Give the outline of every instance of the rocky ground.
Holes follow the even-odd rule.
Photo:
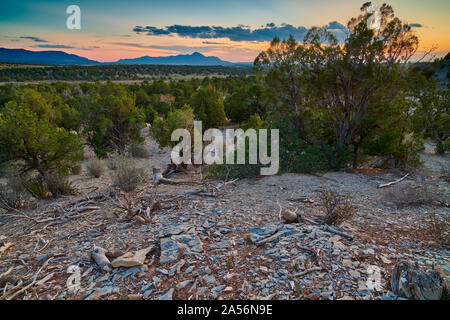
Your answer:
[[[33,203],[25,213],[11,212],[0,215],[0,248],[7,248],[0,256],[0,299],[356,299],[401,299],[391,291],[390,280],[393,266],[400,261],[416,261],[423,269],[434,268],[447,280],[450,272],[448,243],[438,243],[431,238],[421,222],[429,212],[448,217],[448,177],[443,177],[441,169],[449,166],[449,158],[425,154],[424,158],[430,165],[420,174],[412,174],[397,185],[421,186],[424,180],[432,182],[439,194],[438,200],[407,206],[396,206],[388,195],[395,187],[379,189],[377,185],[398,179],[402,174],[383,170],[363,169],[356,172],[332,172],[321,175],[289,174],[240,181],[220,187],[220,181],[208,181],[213,196],[188,193],[198,189],[197,185],[153,185],[150,179],[135,191],[125,194],[111,188],[111,180],[107,174],[98,180],[84,173],[71,178],[79,193],[75,196]],[[357,214],[338,228],[352,238],[345,237],[329,231],[325,226],[305,222],[285,224],[280,220],[280,207],[295,210],[303,216],[316,221],[324,214],[319,195],[325,189],[335,190],[342,194],[350,195],[353,203],[358,207]],[[123,218],[126,205],[145,210],[150,204],[151,195],[160,205],[150,213],[151,222],[145,224]],[[168,150],[158,150],[153,141],[146,141],[153,157],[139,161],[141,167],[164,166],[168,161]],[[114,268],[105,272],[90,258],[94,246],[103,248],[118,258],[111,258]],[[201,175],[198,169],[187,173],[175,174],[170,178],[201,181]],[[74,289],[67,285],[76,284],[78,275],[81,282]]]

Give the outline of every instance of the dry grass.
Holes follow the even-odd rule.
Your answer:
[[[138,144],[131,144],[128,149],[129,153],[134,157],[137,158],[141,158],[146,159],[150,158],[150,154],[148,150],[146,148],[145,144],[140,143]]]
[[[118,163],[115,171],[113,175],[113,180],[114,186],[118,187],[125,192],[129,192],[135,189],[140,183],[144,182],[145,178],[145,171],[141,168],[136,167],[135,162],[130,158],[122,158]]]
[[[86,168],[89,174],[90,175],[96,178],[97,178],[101,177],[104,173],[106,169],[106,168],[103,161],[100,159],[96,158],[92,158],[88,160],[86,164]]]
[[[53,197],[57,197],[63,195],[72,195],[76,192],[75,191],[70,182],[67,176],[55,174],[48,176],[46,183],[48,189],[51,193]]]

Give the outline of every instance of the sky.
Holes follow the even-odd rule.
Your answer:
[[[339,37],[343,35],[348,19],[359,15],[359,10],[364,0],[199,0],[166,0],[162,1],[146,0],[115,1],[111,0],[34,0],[0,0],[0,47],[11,48],[22,48],[35,51],[48,50],[59,50],[79,55],[94,60],[107,62],[125,58],[134,58],[144,56],[164,56],[199,52],[207,56],[216,56],[224,60],[234,62],[245,62],[252,61],[260,51],[267,49],[271,40],[275,35],[285,39],[291,33],[300,41],[308,29],[314,26],[325,27]],[[420,40],[419,53],[436,46],[437,57],[442,56],[450,50],[450,0],[392,0],[387,2],[392,6],[397,16],[404,21],[413,25]],[[81,12],[81,29],[67,29],[66,22],[69,16],[65,11],[69,5],[78,5]],[[375,5],[381,6],[383,2],[371,1]]]

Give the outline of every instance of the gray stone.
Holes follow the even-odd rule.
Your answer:
[[[172,300],[172,297],[174,290],[172,287],[168,292],[158,298],[158,300]]]
[[[203,279],[207,282],[206,283],[212,287],[216,285],[216,280],[214,276],[215,275],[206,275],[202,277],[204,278]]]
[[[177,289],[180,290],[191,284],[194,281],[192,280],[186,280],[182,282],[177,285]]]

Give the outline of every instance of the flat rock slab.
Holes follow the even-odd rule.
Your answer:
[[[147,254],[154,249],[154,245],[134,252],[130,252],[123,255],[119,257],[112,261],[111,265],[115,268],[122,267],[129,267],[140,266],[144,264],[145,260]]]

